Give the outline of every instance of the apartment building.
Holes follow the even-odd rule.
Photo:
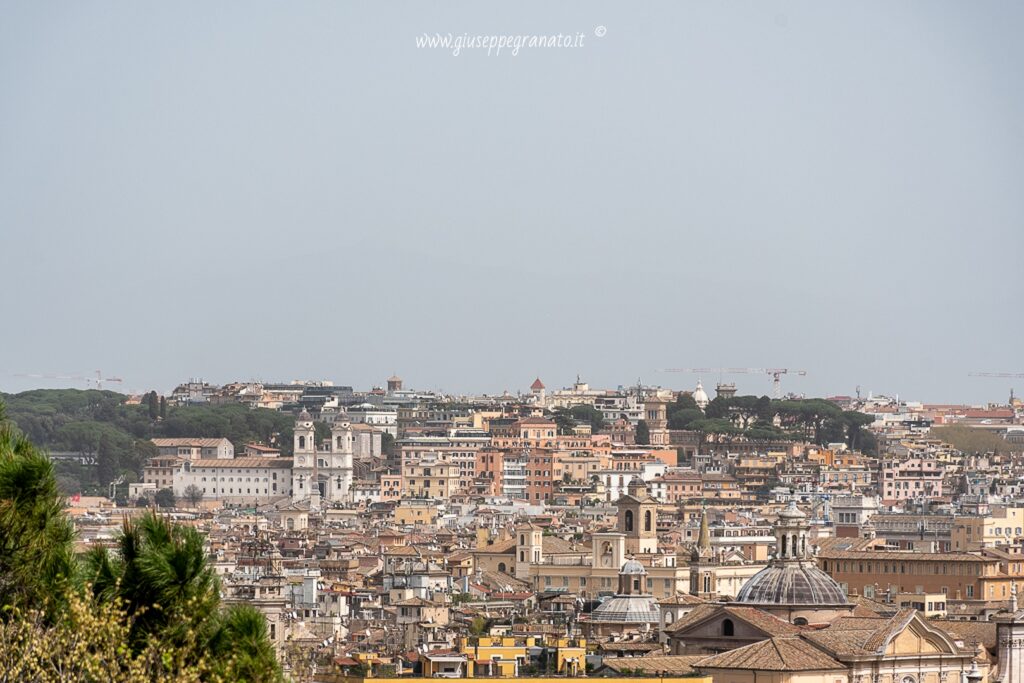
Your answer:
[[[904,460],[886,460],[881,463],[881,485],[883,502],[890,503],[907,500],[940,498],[943,494],[943,478],[945,474],[945,465],[937,460],[929,458],[911,458]]]
[[[1001,572],[999,559],[961,552],[925,553],[900,551],[870,550],[856,551],[850,550],[824,549],[817,556],[819,567],[838,582],[847,586],[850,593],[879,598],[887,591],[894,593],[939,593],[956,600],[1007,599],[1012,578]]]
[[[402,475],[405,494],[412,497],[445,500],[459,491],[460,485],[459,466],[455,463],[442,457],[429,453],[416,460],[409,461],[403,466]]]
[[[956,551],[971,551],[1018,543],[1024,538],[1024,508],[994,508],[988,516],[972,516],[956,517],[953,521],[951,536],[952,549]]]

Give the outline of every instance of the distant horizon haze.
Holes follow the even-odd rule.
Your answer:
[[[667,367],[789,367],[809,374],[783,377],[782,390],[814,396],[871,392],[930,402],[983,404],[1024,392],[1024,380],[968,377],[969,372],[1023,372],[1024,136],[1024,4],[925,0],[824,3],[808,0],[722,1],[443,3],[270,2],[83,3],[42,1],[7,3],[0,12],[0,280],[4,288],[0,391],[16,392],[45,382],[13,375],[93,375],[96,368],[126,381],[110,388],[167,391],[186,379],[324,378],[367,389],[397,372],[410,387],[468,393],[526,390],[537,375],[552,389],[571,384],[577,373],[595,387],[643,382],[689,390],[699,377],[655,373]],[[771,394],[770,376],[726,376],[742,393]],[[521,50],[488,51],[489,36],[523,37]],[[570,46],[546,47],[544,36],[573,36]],[[459,36],[459,54],[431,40]],[[710,394],[718,377],[704,376]]]

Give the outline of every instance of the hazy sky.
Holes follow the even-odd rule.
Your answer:
[[[212,381],[324,378],[366,389],[397,371],[412,387],[462,391],[525,390],[537,374],[552,388],[569,384],[578,372],[596,386],[643,381],[688,388],[696,377],[655,373],[669,366],[788,366],[809,371],[782,386],[811,395],[872,391],[934,401],[1004,400],[1015,381],[967,378],[971,370],[1023,372],[1024,212],[1024,4],[1017,2],[422,2],[26,2],[5,2],[0,13],[0,266],[3,287],[0,391],[77,383],[13,377],[17,373],[74,374],[99,370],[125,378],[126,390],[167,389],[193,375]],[[417,49],[415,37],[436,35],[583,35],[581,47],[510,51]],[[769,377],[738,377],[741,392],[768,393]]]

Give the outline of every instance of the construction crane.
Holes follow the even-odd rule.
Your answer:
[[[13,375],[19,377],[42,379],[53,379],[83,381],[89,386],[94,384],[96,389],[103,389],[103,383],[122,383],[123,379],[116,377],[104,377],[100,370],[95,370],[95,377],[86,375],[62,375],[21,373]]]
[[[1000,378],[1024,379],[1024,373],[996,372],[970,372],[968,376],[975,377]],[[1015,405],[1015,399],[1013,387],[1011,388],[1008,403],[1011,407]]]
[[[773,376],[773,398],[782,398],[781,387],[781,375],[792,374],[804,376],[808,373],[804,370],[785,368],[666,368],[658,372],[675,372],[695,374],[768,374]]]

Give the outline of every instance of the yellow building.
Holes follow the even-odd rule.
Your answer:
[[[394,512],[394,522],[398,525],[435,525],[439,515],[438,504],[434,501],[429,499],[406,498],[400,501]]]
[[[422,459],[410,461],[403,465],[403,473],[404,490],[407,495],[418,497],[445,500],[458,491],[460,483],[460,472],[458,464],[446,459],[425,457]]]
[[[530,662],[530,648],[545,647],[555,654],[554,665],[556,674],[575,676],[585,669],[586,643],[584,639],[573,639],[562,637],[549,637],[545,639],[530,637],[521,638],[509,637],[489,637],[481,636],[477,638],[460,638],[458,646],[459,653],[466,656],[466,667],[467,677],[520,677],[520,667]]]
[[[994,508],[989,516],[957,517],[951,532],[952,549],[956,551],[969,551],[1009,544],[1024,537],[1024,508]]]

